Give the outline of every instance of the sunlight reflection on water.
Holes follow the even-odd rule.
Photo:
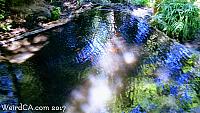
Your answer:
[[[127,46],[124,42],[122,37],[118,37],[114,36],[106,43],[107,47],[103,49],[105,51],[96,59],[98,59],[95,65],[93,65],[93,68],[97,69],[98,73],[95,73],[91,75],[89,75],[86,85],[82,85],[80,89],[78,90],[73,91],[72,95],[74,104],[70,105],[68,113],[76,113],[80,112],[89,113],[97,113],[105,111],[107,108],[107,103],[113,99],[113,96],[115,96],[119,89],[123,87],[122,83],[124,78],[126,74],[126,66],[132,63],[136,62],[136,56],[135,56],[133,51],[129,51],[134,49],[132,48],[129,50]]]

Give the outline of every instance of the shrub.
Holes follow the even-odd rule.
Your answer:
[[[54,7],[52,11],[51,12],[51,18],[52,20],[56,20],[60,18],[61,12],[61,8],[59,7]]]
[[[158,11],[153,18],[153,26],[154,26],[163,31],[169,36],[172,37],[177,38],[181,41],[191,40],[195,32],[199,29],[200,25],[199,8],[194,5],[193,2],[187,2],[187,0],[163,0],[158,6]]]
[[[149,0],[130,0],[129,3],[136,5],[143,6],[147,6],[149,2]]]

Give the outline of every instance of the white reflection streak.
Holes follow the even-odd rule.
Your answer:
[[[102,111],[106,104],[106,102],[110,100],[112,96],[112,92],[110,91],[112,91],[109,86],[108,83],[108,79],[105,77],[97,78],[99,77],[91,76],[90,80],[92,85],[91,86],[88,93],[88,103],[83,104],[81,107],[81,109],[82,109],[84,113],[99,113],[97,112]]]
[[[69,106],[67,113],[108,113],[107,108],[107,103],[113,99],[115,95],[119,92],[118,90],[123,87],[123,78],[126,74],[126,69],[127,65],[132,65],[136,62],[136,57],[133,52],[133,48],[129,50],[126,46],[122,37],[112,35],[112,38],[105,44],[107,45],[102,55],[100,55],[96,64],[93,68],[97,69],[99,73],[94,73],[89,75],[88,79],[78,90],[74,90],[72,93],[72,101],[70,105]],[[111,29],[114,34],[116,32],[112,30],[114,26],[113,27],[112,25]],[[109,16],[110,20],[114,18]]]
[[[122,39],[119,37],[113,37],[109,43],[106,44],[109,45],[105,48],[103,54],[99,57],[97,62],[95,66],[92,68],[96,68],[99,72],[94,74],[89,75],[88,80],[86,80],[86,83],[81,86],[79,90],[74,90],[72,94],[72,97],[73,101],[69,108],[68,112],[67,113],[102,113],[108,113],[108,111],[106,111],[107,102],[111,101],[113,97],[117,94],[118,90],[123,87],[123,78],[126,74],[126,69],[127,65],[133,65],[134,62],[135,64],[136,58],[132,50],[134,49],[127,49],[125,44],[123,43],[119,43],[119,39]]]

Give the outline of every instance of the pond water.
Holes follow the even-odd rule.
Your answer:
[[[109,8],[103,8],[99,9],[93,9],[82,14],[71,21],[64,26],[45,33],[48,37],[47,44],[31,58],[20,64],[16,64],[5,62],[0,63],[1,72],[0,73],[0,101],[1,105],[7,104],[14,105],[21,103],[34,106],[67,106],[65,112],[70,113],[130,113],[156,112],[167,113],[176,113],[189,111],[198,112],[199,102],[199,85],[200,66],[199,53],[188,49],[182,45],[170,39],[160,32],[152,28],[144,21],[132,15],[128,12],[115,11]],[[1,112],[9,113],[9,110],[5,110],[1,107]],[[44,111],[29,111],[32,112],[51,112],[43,110]],[[62,110],[54,111],[55,112],[62,112]],[[14,109],[13,113],[18,111]]]

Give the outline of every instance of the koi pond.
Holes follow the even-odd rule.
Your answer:
[[[18,47],[11,47],[12,45],[7,46],[8,50],[1,48],[2,55],[8,56],[9,60],[2,60],[0,63],[0,113],[14,113],[18,112],[29,113],[43,113],[53,112],[57,113],[61,112],[72,113],[183,113],[187,112],[200,113],[200,55],[198,51],[189,49],[175,41],[169,38],[163,33],[151,27],[146,21],[135,16],[127,11],[122,11],[106,7],[101,8],[95,8],[81,14],[65,25],[60,27],[36,36],[30,37],[26,40],[21,40],[15,44]],[[24,109],[14,109],[14,106],[24,106]],[[41,108],[37,109],[38,105]]]

